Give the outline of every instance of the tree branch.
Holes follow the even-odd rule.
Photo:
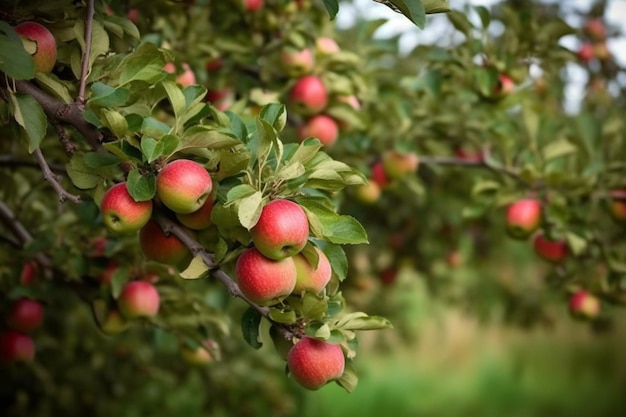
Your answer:
[[[86,83],[89,71],[89,62],[92,39],[92,28],[94,12],[94,0],[86,0],[86,12],[84,34],[85,48],[83,52],[80,81],[78,94],[76,102],[83,107],[86,101],[85,98]]]
[[[79,204],[81,200],[79,196],[70,193],[62,187],[58,180],[57,176],[53,173],[43,155],[40,148],[37,148],[33,153],[42,171],[45,180],[49,182],[53,188],[57,193],[59,197],[59,202],[63,203],[67,200],[69,200],[76,204]]]

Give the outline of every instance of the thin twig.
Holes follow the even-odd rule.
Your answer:
[[[53,118],[49,120],[54,127],[56,131],[60,141],[64,148],[65,152],[68,156],[72,156],[76,152],[78,148],[69,138],[65,129],[60,122],[56,119]]]
[[[94,0],[86,0],[86,7],[87,7],[85,20],[84,35],[85,46],[82,59],[80,82],[78,94],[76,102],[81,106],[86,103],[85,96],[86,84],[89,71],[89,61],[91,49],[92,35],[92,28],[94,13]]]
[[[80,196],[75,195],[70,193],[62,187],[58,180],[57,176],[53,173],[39,148],[37,148],[33,153],[37,161],[40,166],[45,180],[49,182],[53,188],[57,193],[59,197],[59,202],[63,203],[67,200],[69,200],[76,204],[79,204],[81,200]]]

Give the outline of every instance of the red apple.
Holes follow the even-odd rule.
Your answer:
[[[394,267],[390,267],[385,269],[380,272],[380,279],[383,284],[388,285],[392,285],[396,282],[398,275],[398,270]]]
[[[135,201],[128,191],[126,183],[119,183],[110,188],[105,194],[101,202],[101,211],[103,219],[105,225],[110,231],[118,233],[128,233],[135,232],[142,228],[150,218],[153,208],[152,201]]]
[[[569,302],[569,309],[572,315],[576,317],[591,319],[596,317],[599,315],[601,307],[601,301],[592,294],[584,290],[580,290],[571,295]]]
[[[124,317],[117,309],[111,309],[107,311],[107,312],[102,323],[99,323],[99,327],[104,333],[109,334],[116,334],[121,333],[127,330],[130,324]]]
[[[388,151],[383,154],[382,161],[385,172],[388,178],[392,180],[400,179],[407,175],[414,174],[417,170],[419,163],[419,159],[416,153],[410,152],[406,153],[395,151]]]
[[[339,135],[339,130],[338,125],[333,118],[326,115],[315,115],[298,128],[298,137],[299,141],[303,141],[306,137],[317,137],[324,146],[332,146],[336,141]]]
[[[25,286],[31,285],[34,281],[36,277],[38,268],[36,262],[31,260],[26,262],[23,266],[20,276],[20,283]]]
[[[158,291],[154,285],[145,281],[131,281],[124,286],[117,300],[119,308],[124,317],[130,319],[144,317],[146,318],[156,316],[158,312],[160,304],[160,299]]]
[[[117,263],[113,260],[109,260],[108,264],[107,265],[104,270],[98,277],[99,282],[103,285],[110,285],[112,281],[113,276],[118,269],[119,267]]]
[[[340,378],[343,374],[345,367],[345,360],[342,349],[339,345],[329,343],[309,337],[304,337],[291,348],[288,354],[287,362],[290,374],[299,384],[308,389],[313,390],[317,390],[330,381]]]
[[[332,269],[329,260],[322,250],[316,247],[314,247],[319,257],[317,266],[315,269],[301,253],[293,257],[296,268],[296,283],[293,292],[300,293],[303,291],[309,291],[318,294],[324,289],[330,280],[332,273]]]
[[[355,198],[361,203],[369,205],[374,204],[379,200],[382,192],[380,187],[375,181],[371,180],[364,184],[356,186],[354,193]]]
[[[296,283],[296,266],[292,257],[288,257],[280,260],[275,260],[265,257],[255,248],[249,248],[240,255],[236,263],[236,271],[237,281],[241,291],[249,300],[260,305],[272,305],[277,303],[292,293]]]
[[[31,332],[40,326],[43,320],[44,310],[42,304],[37,301],[26,298],[19,298],[13,302],[5,320],[8,326],[14,330],[24,333],[28,333]]]
[[[209,102],[216,108],[221,111],[224,111],[234,104],[235,100],[235,95],[234,91],[230,88],[221,88],[223,89],[212,90],[208,90],[205,96],[205,101]]]
[[[496,85],[494,89],[494,94],[499,95],[505,95],[509,94],[514,91],[515,87],[515,83],[509,76],[505,74],[501,74]]]
[[[582,44],[577,54],[579,59],[583,62],[588,62],[594,58],[595,53],[593,44],[589,42],[587,42]]]
[[[538,229],[541,222],[541,203],[539,200],[532,198],[527,198],[516,201],[507,207],[506,222],[507,231],[510,236],[517,239],[525,239]]]
[[[193,212],[185,214],[177,213],[176,216],[180,223],[190,229],[195,230],[202,230],[207,228],[212,225],[211,215],[214,204],[214,201],[212,197],[209,197],[202,206],[201,208]]]
[[[223,64],[223,60],[220,58],[215,58],[208,61],[207,61],[205,69],[208,73],[214,72],[222,68]]]
[[[246,10],[250,12],[255,12],[260,10],[264,5],[264,0],[243,0],[243,5]]]
[[[176,213],[191,213],[196,211],[201,208],[210,196],[212,189],[212,178],[206,169],[198,163],[191,160],[183,159],[179,159],[169,163],[158,173],[156,181],[157,195],[163,204]]]
[[[355,110],[359,110],[361,109],[361,105],[358,99],[355,95],[340,95],[336,97],[338,101],[343,102],[349,105]]]
[[[147,259],[157,262],[165,264],[178,266],[191,258],[191,252],[179,238],[173,235],[166,235],[163,231],[159,224],[151,219],[141,230],[139,236],[140,246],[143,253]]]
[[[586,22],[584,29],[585,32],[592,40],[599,41],[606,39],[606,28],[604,24],[600,18],[593,18]]]
[[[134,24],[136,24],[138,23],[140,14],[138,9],[134,8],[132,8],[128,10],[127,16],[130,21]]]
[[[314,64],[313,54],[309,48],[306,48],[301,50],[287,49],[283,50],[281,54],[281,63],[283,68],[288,75],[292,77],[299,76],[306,74],[312,71]]]
[[[51,32],[47,28],[40,24],[35,22],[28,21],[18,24],[14,29],[21,37],[33,42],[36,44],[36,49],[32,56],[36,70],[40,72],[47,73],[51,72],[56,62],[57,54],[57,47],[55,39]]]
[[[250,231],[252,239],[256,248],[265,256],[271,259],[278,260],[293,256],[298,253],[303,249],[307,242],[309,234],[309,225],[307,216],[303,209],[296,203],[292,201],[284,199],[278,199],[270,202],[263,207],[261,214],[257,223]]]
[[[292,88],[290,92],[289,98],[292,104],[297,107],[300,112],[304,114],[316,114],[322,111],[327,106],[328,100],[328,92],[323,82],[319,77],[312,75],[308,75],[299,79]]]
[[[35,355],[35,346],[31,337],[21,333],[9,330],[7,330],[0,333],[0,362],[4,363],[23,362],[33,362]]]
[[[554,263],[560,263],[567,257],[569,250],[566,242],[562,240],[556,241],[549,240],[541,233],[536,235],[534,242],[534,251],[544,260]]]
[[[483,155],[482,151],[478,150],[471,151],[461,146],[454,148],[454,155],[463,161],[479,162],[483,161]]]
[[[188,63],[182,63],[183,72],[176,77],[176,82],[184,88],[196,84],[196,78],[194,73]]]
[[[334,39],[329,37],[321,37],[316,40],[315,44],[316,50],[320,55],[331,55],[336,53],[340,51],[340,47]]]
[[[626,190],[615,190],[611,192],[612,199],[609,205],[609,210],[612,216],[616,221],[621,222],[626,222]]]
[[[382,189],[390,184],[390,180],[385,171],[384,165],[383,165],[382,161],[377,161],[372,164],[371,169],[371,180],[377,184]]]

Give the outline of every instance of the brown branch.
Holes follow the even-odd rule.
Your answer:
[[[80,106],[84,106],[85,102],[86,102],[85,97],[86,83],[89,71],[89,61],[91,49],[92,37],[92,28],[94,13],[94,0],[87,0],[86,3],[87,10],[85,19],[84,36],[85,47],[84,48],[82,60],[80,82],[78,94],[76,101]]]
[[[64,203],[67,199],[78,205],[81,201],[81,197],[70,193],[62,187],[58,180],[58,177],[53,173],[43,155],[40,148],[37,148],[33,153],[37,161],[40,166],[45,180],[49,182],[53,188],[57,193],[59,197],[59,203]]]
[[[64,148],[66,155],[71,156],[77,151],[77,147],[69,138],[65,129],[59,121],[53,118],[49,120],[55,129],[60,141]]]

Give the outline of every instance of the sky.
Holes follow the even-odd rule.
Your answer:
[[[354,24],[358,16],[368,19],[386,18],[390,21],[377,30],[376,36],[385,37],[400,34],[400,42],[401,50],[408,51],[420,43],[430,44],[449,30],[449,24],[446,18],[440,15],[432,15],[427,18],[426,27],[423,31],[418,28],[404,16],[392,11],[386,6],[376,3],[371,0],[353,0],[352,4],[343,2],[340,7],[337,22],[338,27],[348,27]],[[626,67],[626,0],[609,0],[605,16],[606,22],[622,34],[618,37],[610,39],[607,44],[609,49],[621,67]],[[584,86],[587,80],[587,73],[580,67],[573,63],[567,66],[567,75],[570,81],[569,86],[566,90],[566,109],[570,112],[576,112],[579,106],[580,101],[584,94]],[[454,9],[462,9],[468,4],[473,6],[482,5],[488,7],[500,2],[500,0],[450,0],[450,6]],[[591,0],[569,0],[563,3],[570,11],[587,11],[595,1]],[[581,44],[575,35],[570,35],[562,38],[560,43],[565,47],[574,51],[578,49]],[[566,22],[575,27],[580,27],[582,23],[577,15],[573,13],[565,16]],[[539,68],[531,68],[531,74],[539,75]],[[553,3],[559,0],[545,0]]]

